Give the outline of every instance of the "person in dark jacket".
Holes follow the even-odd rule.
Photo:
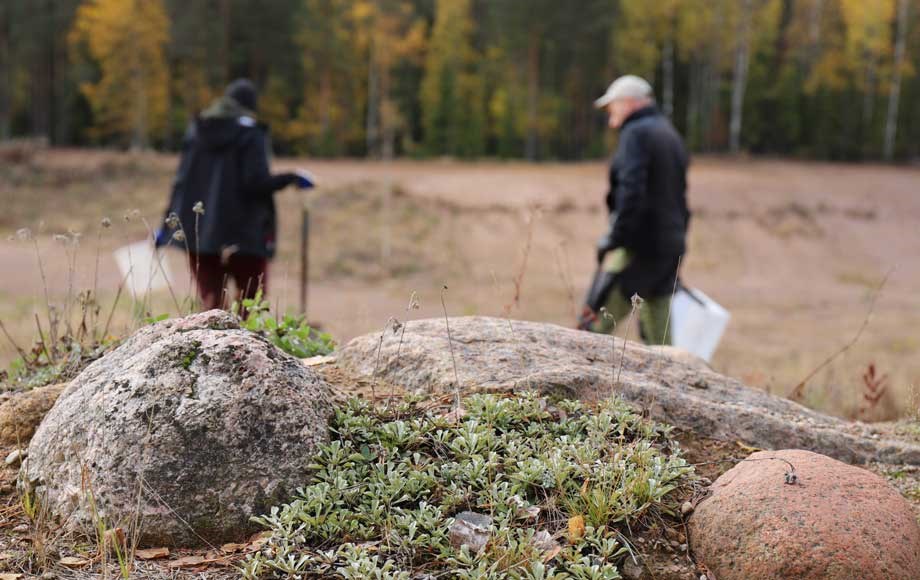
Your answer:
[[[267,287],[268,263],[276,251],[276,213],[273,193],[291,185],[312,187],[312,180],[306,172],[271,174],[269,167],[270,148],[267,128],[256,120],[258,94],[253,82],[239,78],[228,86],[223,96],[218,99],[193,122],[185,136],[179,165],[163,227],[157,234],[157,246],[172,245],[187,251],[202,308],[209,309],[228,306],[230,296],[225,296],[228,281],[232,279],[236,286],[236,300],[253,297],[260,288],[264,293]]]
[[[597,244],[598,273],[579,326],[607,334],[637,306],[643,340],[649,344],[670,344],[668,318],[671,296],[676,286],[680,261],[686,250],[685,242],[690,216],[686,198],[688,155],[681,138],[670,122],[655,106],[652,89],[648,82],[636,76],[628,75],[616,80],[594,105],[608,110],[610,127],[619,131],[618,146],[610,165],[606,203],[609,213],[609,229]]]

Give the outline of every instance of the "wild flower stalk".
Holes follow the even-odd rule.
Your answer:
[[[387,319],[387,320],[381,332],[377,350],[375,364],[372,375],[371,387],[372,393],[372,400],[376,401],[376,395],[377,373],[379,366],[382,346],[387,329],[391,327],[394,323],[398,324],[398,322],[395,318],[391,317]]]
[[[397,365],[400,359],[401,349],[411,310],[418,310],[420,307],[418,296],[416,292],[412,291],[410,295],[408,303],[405,310],[406,314],[406,321],[401,324],[400,333],[400,337],[397,350],[396,359]],[[395,399],[395,385],[391,385],[391,393],[386,405],[389,405],[390,401]]]
[[[624,338],[620,361],[615,383],[615,388],[619,386],[620,374],[625,361],[625,352],[628,341],[629,333],[631,327],[633,323],[634,316],[641,310],[644,301],[638,294],[634,294],[631,299],[631,309]]]
[[[443,285],[440,295],[441,302],[444,315],[450,352],[455,380],[454,390],[455,392],[455,414],[459,420],[460,404],[460,384],[457,370],[456,361],[452,344],[452,339],[449,326],[449,320],[444,295],[448,289],[447,285]]]
[[[158,270],[160,274],[163,278],[175,306],[179,315],[182,315],[182,308],[177,298],[171,281],[167,275],[162,260],[162,256],[156,245],[156,237],[146,218],[141,218],[147,230],[149,238],[152,240],[154,261],[151,265],[148,275],[148,283],[147,290],[148,296],[150,291],[153,278],[156,273],[154,269]]]
[[[195,246],[196,250],[195,255],[195,277],[197,281],[199,276],[200,266],[199,220],[200,216],[204,215],[205,211],[203,202],[200,200],[194,204],[193,209],[195,216]]]
[[[92,299],[98,303],[98,279],[101,251],[102,253],[102,241],[103,233],[111,227],[112,223],[111,219],[107,217],[103,217],[100,222],[100,227],[98,228],[93,279]],[[90,326],[93,330],[93,339],[95,342],[98,319],[98,307],[94,308]]]

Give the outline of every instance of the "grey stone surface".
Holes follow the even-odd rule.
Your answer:
[[[258,528],[248,518],[268,511],[269,507],[287,500],[307,479],[314,449],[328,438],[327,423],[334,407],[331,387],[310,370],[260,336],[239,328],[229,313],[212,311],[144,327],[111,353],[92,364],[71,382],[35,433],[20,477],[22,485],[33,488],[41,502],[70,527],[91,530],[97,517],[91,503],[109,526],[130,527],[137,514],[142,545],[187,545],[239,540]]]
[[[489,516],[467,511],[456,514],[454,521],[449,529],[449,538],[452,546],[458,550],[465,545],[474,554],[483,550],[487,544],[490,536],[490,528],[493,519]]]
[[[656,419],[702,436],[741,441],[752,446],[771,449],[795,447],[815,451],[851,463],[878,461],[887,463],[920,464],[920,446],[889,437],[867,426],[826,416],[714,372],[689,354],[674,358],[669,350],[652,349],[630,341],[625,346],[622,340],[547,324],[481,317],[450,318],[450,328],[457,372],[462,389],[505,390],[534,389],[586,400],[599,400],[614,393]],[[454,372],[444,319],[408,321],[401,348],[398,335],[388,331],[382,343],[377,380],[415,392],[450,392],[454,387]],[[354,339],[336,354],[339,366],[348,374],[365,380],[373,377],[380,332]]]

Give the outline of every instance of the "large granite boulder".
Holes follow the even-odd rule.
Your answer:
[[[331,387],[309,369],[256,334],[240,329],[233,317],[223,311],[212,311],[145,327],[112,352],[87,367],[62,394],[33,437],[21,475],[21,484],[33,490],[41,503],[69,526],[90,531],[101,519],[108,526],[132,527],[136,521],[141,544],[188,545],[238,540],[257,529],[249,517],[267,512],[270,506],[286,501],[307,479],[316,446],[328,440],[327,421],[334,407]]]
[[[745,580],[755,578],[762,580],[850,580],[856,578],[879,580],[897,580],[920,577],[920,529],[909,504],[882,478],[870,472],[803,449],[755,453],[718,478],[711,487],[712,495],[698,505],[689,522],[691,548],[698,559],[720,580]],[[794,483],[790,476],[794,469]]]
[[[599,400],[615,393],[653,418],[700,436],[739,441],[760,448],[805,448],[852,463],[875,462],[920,464],[920,445],[894,439],[867,426],[830,417],[716,373],[694,356],[671,349],[651,348],[609,336],[568,329],[556,325],[481,317],[450,318],[450,344],[445,319],[413,320],[398,332],[374,333],[354,339],[337,353],[338,368],[356,380],[378,382],[385,393],[387,383],[411,392],[450,392],[455,388],[455,369],[462,389],[509,390],[534,389],[586,400]]]

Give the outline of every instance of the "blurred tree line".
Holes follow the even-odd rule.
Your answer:
[[[253,78],[262,88],[260,117],[270,125],[276,149],[284,153],[324,156],[491,156],[536,159],[581,159],[605,154],[605,118],[591,106],[613,78],[624,73],[642,74],[654,83],[659,103],[697,152],[742,151],[831,159],[916,158],[920,153],[920,82],[914,72],[920,62],[920,0],[571,0],[31,0],[0,0],[0,137],[45,136],[54,144],[177,148],[188,121],[238,75]]]

